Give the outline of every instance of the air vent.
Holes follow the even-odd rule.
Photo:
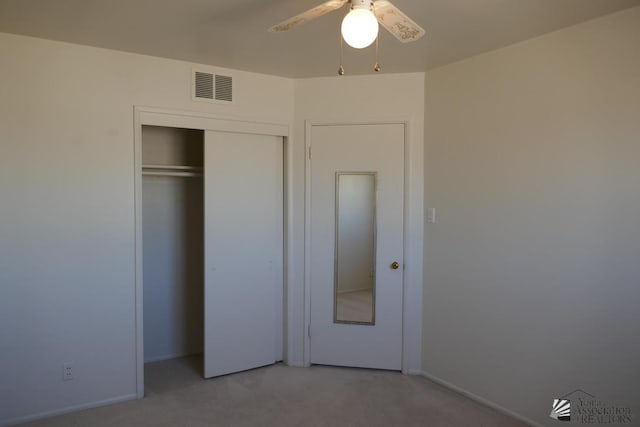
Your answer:
[[[231,76],[220,75],[207,72],[199,71],[194,70],[193,77],[193,100],[204,101],[219,102],[228,103],[233,102],[233,80]]]
[[[233,98],[232,89],[232,77],[219,75],[215,75],[215,99],[218,100],[232,102]]]
[[[214,74],[199,72],[195,71],[195,97],[213,100],[214,98],[214,88],[213,84],[214,78]]]

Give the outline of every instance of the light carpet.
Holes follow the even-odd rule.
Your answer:
[[[25,424],[32,427],[173,426],[197,427],[204,426],[385,426],[434,426],[455,426],[517,427],[525,424],[421,377],[386,371],[316,366],[309,368],[293,368],[280,364],[207,380],[200,378],[202,357],[189,357],[150,364],[145,367],[146,398],[83,411]]]

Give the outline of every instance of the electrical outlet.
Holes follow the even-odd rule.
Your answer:
[[[67,363],[63,363],[63,371],[62,378],[64,381],[68,381],[73,379],[74,378],[73,373],[73,363],[69,362],[65,362]]]

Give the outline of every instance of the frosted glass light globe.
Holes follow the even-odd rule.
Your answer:
[[[374,14],[369,9],[358,8],[350,11],[345,17],[342,22],[341,28],[341,32],[345,42],[351,47],[359,49],[365,48],[371,45],[377,39],[379,27],[378,22]]]

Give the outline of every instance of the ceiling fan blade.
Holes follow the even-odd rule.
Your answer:
[[[400,41],[404,43],[415,41],[425,35],[425,30],[407,16],[388,0],[378,0],[374,2],[374,10],[380,24]]]
[[[286,20],[272,27],[267,31],[272,32],[281,32],[290,30],[290,29],[308,22],[323,15],[338,9],[339,9],[350,0],[330,0],[318,6]]]

